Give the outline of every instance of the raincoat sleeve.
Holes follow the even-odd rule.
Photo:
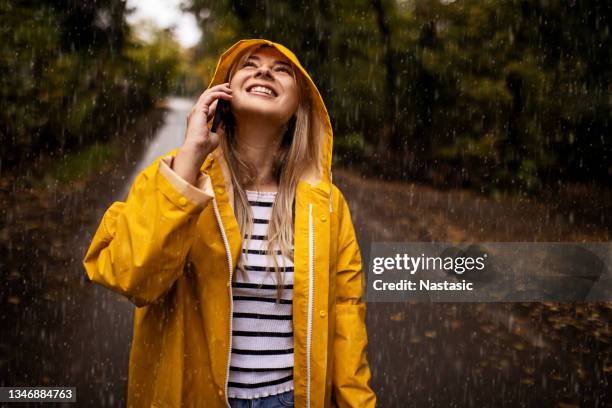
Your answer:
[[[182,273],[188,252],[193,242],[198,216],[214,195],[210,177],[201,171],[194,186],[183,179],[171,169],[174,156],[170,155],[159,159],[138,175],[128,195],[126,202],[114,202],[105,212],[83,261],[87,275],[91,280],[125,296],[139,308],[155,301],[168,291],[174,282]]]
[[[349,209],[344,197],[340,193],[340,201],[339,212],[340,216],[337,271],[336,280],[336,325],[334,341],[334,368],[332,381],[334,398],[338,407],[342,408],[355,407],[375,407],[376,401],[376,396],[369,385],[371,374],[367,359],[366,351],[368,342],[365,321],[366,305],[362,299],[363,285],[362,260]]]

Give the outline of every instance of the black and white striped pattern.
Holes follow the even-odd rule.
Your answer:
[[[268,224],[276,194],[272,192],[255,192],[247,190],[247,196],[253,213],[254,221],[251,239],[247,246],[247,235],[243,240],[242,256],[247,274],[246,281],[241,272],[235,271],[235,280],[232,284],[233,300],[232,345],[228,390],[228,397],[233,398],[258,398],[293,390],[293,331],[292,310],[293,288],[293,262],[288,258],[282,257],[278,248],[274,255],[266,253],[264,243],[267,238]],[[276,280],[275,273],[266,269],[274,264],[271,256],[276,256],[284,278],[284,287],[283,296],[280,303],[276,303]]]

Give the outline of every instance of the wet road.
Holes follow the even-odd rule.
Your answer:
[[[372,383],[382,407],[612,407],[612,304],[558,303],[407,303],[368,303],[367,322],[369,337],[368,353],[373,375]],[[334,181],[347,197],[366,266],[371,242],[429,242],[479,242],[560,241],[573,242],[609,240],[608,232],[589,234],[557,217],[546,208],[519,200],[498,202],[464,191],[441,192],[428,187],[411,184],[380,182],[359,177],[355,172],[334,171]]]
[[[611,310],[609,305],[368,303],[369,359],[373,374],[372,382],[381,407],[440,406],[460,407],[611,406],[610,387],[612,372],[610,337]],[[127,371],[132,328],[133,306],[127,300],[95,284],[85,282],[81,261],[103,212],[114,200],[124,200],[135,175],[155,158],[181,144],[190,100],[170,99],[160,127],[146,119],[123,152],[123,160],[93,182],[75,186],[77,193],[58,195],[57,204],[46,209],[42,221],[36,221],[15,210],[5,214],[7,221],[21,228],[14,237],[5,226],[0,237],[7,245],[0,247],[5,286],[2,291],[2,337],[0,342],[2,385],[76,385],[79,406],[125,406]],[[533,203],[515,202],[494,202],[466,192],[444,192],[413,184],[380,182],[360,178],[355,172],[335,170],[334,179],[348,200],[366,264],[372,241],[554,241],[609,240],[608,231],[597,235],[582,232]],[[35,189],[28,198],[36,199]],[[56,234],[52,231],[64,231],[67,235]]]

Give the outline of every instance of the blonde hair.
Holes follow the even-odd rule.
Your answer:
[[[275,155],[273,166],[273,173],[279,186],[273,206],[268,231],[266,253],[274,255],[279,248],[282,256],[294,261],[293,247],[295,206],[295,193],[300,177],[312,163],[317,163],[318,153],[315,138],[313,134],[313,116],[307,81],[295,65],[292,73],[298,86],[299,98],[297,110],[288,122],[279,148]],[[250,241],[253,228],[253,217],[243,185],[248,185],[256,179],[257,169],[241,157],[236,144],[234,119],[230,112],[227,123],[223,123],[225,136],[221,138],[220,143],[231,174],[231,180],[234,190],[234,210],[243,239],[248,234],[247,247]],[[245,50],[241,56],[237,58],[228,71],[226,82],[230,82],[237,69],[242,66],[249,56],[261,47],[271,47],[265,43]],[[277,287],[277,303],[282,297],[284,280],[276,256],[272,256],[274,266],[268,269],[267,273],[275,272]],[[247,274],[244,268],[244,256],[240,256],[236,266],[246,281]]]

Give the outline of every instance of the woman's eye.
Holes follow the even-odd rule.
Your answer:
[[[282,66],[277,69],[280,71],[284,71],[282,72],[290,73],[289,69],[285,67]]]
[[[248,61],[246,62],[245,62],[243,66],[245,67],[248,66],[254,66],[254,67],[256,66],[255,63],[251,62],[252,61]]]

